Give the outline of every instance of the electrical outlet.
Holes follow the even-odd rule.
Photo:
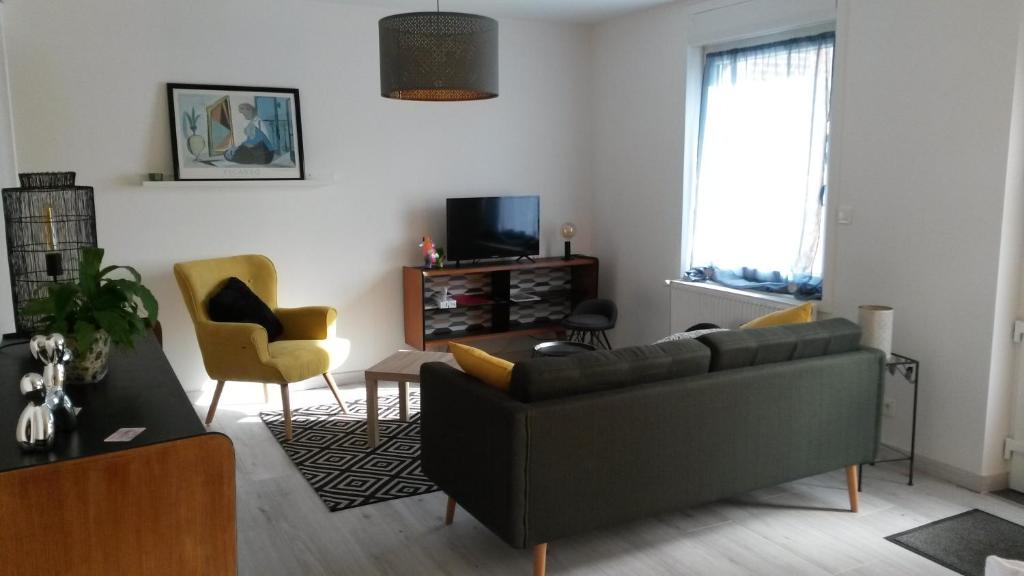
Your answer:
[[[890,399],[885,399],[883,403],[883,415],[891,417],[895,415],[895,404],[894,400]]]
[[[847,225],[851,225],[853,221],[853,207],[846,205],[840,205],[837,210],[837,220],[838,224]]]

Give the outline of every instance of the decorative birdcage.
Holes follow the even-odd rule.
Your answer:
[[[97,246],[94,195],[93,187],[75,186],[75,172],[19,173],[21,187],[3,189],[2,194],[6,231],[7,251],[16,329],[18,334],[29,335],[41,328],[39,318],[23,313],[28,302],[46,295],[46,286],[54,282],[72,282],[78,280],[80,249]]]

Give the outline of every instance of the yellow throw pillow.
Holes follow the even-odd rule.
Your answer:
[[[491,355],[479,349],[452,342],[448,345],[450,351],[461,368],[468,374],[495,388],[506,392],[509,390],[512,371],[514,364],[506,360]]]
[[[740,326],[740,329],[758,328],[791,324],[808,323],[812,321],[813,317],[813,305],[809,302],[787,309],[778,311],[759,317]]]

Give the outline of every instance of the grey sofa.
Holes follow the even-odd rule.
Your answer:
[[[582,354],[563,358],[537,358],[515,364],[509,393],[498,391],[447,365],[432,362],[421,369],[422,466],[426,475],[449,495],[448,524],[457,503],[513,547],[534,549],[534,574],[544,575],[547,542],[591,530],[695,505],[845,467],[852,510],[857,508],[856,465],[874,460],[879,439],[884,359],[879,351],[859,348],[860,327],[842,318],[806,324],[709,334],[697,339]]]

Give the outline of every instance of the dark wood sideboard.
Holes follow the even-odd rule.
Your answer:
[[[112,352],[109,373],[100,384],[67,386],[75,406],[82,406],[75,431],[58,434],[53,451],[24,454],[13,439],[17,420],[26,402],[19,392],[19,378],[28,371],[42,372],[42,365],[30,357],[27,345],[18,344],[0,350],[0,576],[41,572],[71,575],[132,574],[163,575],[237,574],[234,449],[228,437],[206,431],[154,337],[148,334],[138,339],[134,350]],[[122,427],[146,427],[145,431],[129,443],[108,443],[103,440]]]

